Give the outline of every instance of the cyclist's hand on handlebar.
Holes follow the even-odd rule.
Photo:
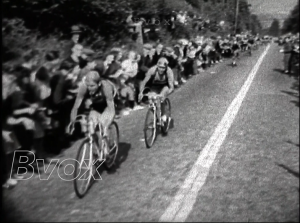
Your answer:
[[[30,105],[31,108],[36,109],[39,107],[37,103],[34,103]]]
[[[140,102],[142,100],[143,96],[142,92],[141,94],[140,92],[138,96],[138,101]]]
[[[31,107],[30,107],[26,110],[28,114],[33,115],[36,111],[38,109]]]

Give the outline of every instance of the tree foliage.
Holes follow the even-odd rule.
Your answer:
[[[275,18],[270,26],[268,34],[275,37],[279,36],[280,32],[280,25],[278,20],[276,19]]]
[[[72,25],[78,25],[84,29],[84,44],[98,48],[103,49],[112,45],[120,45],[130,42],[130,36],[126,24],[126,19],[131,11],[135,17],[142,17],[149,21],[153,16],[162,22],[159,26],[161,39],[168,41],[175,38],[191,38],[197,35],[206,35],[206,32],[218,35],[233,32],[235,19],[235,1],[230,0],[75,0],[3,0],[2,5],[3,19],[2,24],[4,56],[4,60],[10,60],[14,58],[18,58],[26,51],[37,47],[37,45],[45,51],[47,47],[50,49],[61,47],[60,43],[64,40],[70,40],[71,35],[70,33]],[[163,21],[168,20],[173,12],[186,11],[191,18],[195,15],[202,17],[203,21],[210,20],[206,25],[206,29],[194,31],[192,27],[191,22],[187,25],[177,24],[177,30],[171,34]],[[240,0],[238,23],[238,31],[241,32],[247,29],[251,29],[254,33],[258,33],[261,28],[260,24],[256,16],[250,13],[247,0]],[[225,22],[222,27],[219,26],[220,20]],[[50,43],[46,44],[48,38]]]
[[[282,33],[285,34],[290,32],[294,34],[298,32],[299,32],[299,0],[297,4],[294,8],[290,13],[288,17],[284,22],[283,24]]]

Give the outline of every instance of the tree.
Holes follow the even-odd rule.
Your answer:
[[[268,34],[272,36],[277,37],[280,35],[280,25],[278,20],[276,19],[274,19],[270,27],[269,26]]]
[[[295,34],[295,33],[299,32],[299,0],[297,4],[294,8],[290,13],[290,14],[286,20],[284,21],[282,30],[282,34],[285,34],[290,32]]]

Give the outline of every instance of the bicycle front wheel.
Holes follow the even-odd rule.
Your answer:
[[[82,141],[82,142],[79,147],[75,163],[75,170],[73,175],[74,177],[74,187],[76,195],[80,198],[84,197],[85,193],[86,194],[90,187],[91,179],[94,173],[93,168],[94,170],[93,163],[93,155],[94,157],[93,150],[93,144],[90,144],[88,138],[87,138]]]
[[[155,140],[156,136],[157,129],[156,126],[156,116],[155,111],[151,108],[147,111],[146,118],[144,128],[144,135],[146,147],[148,148],[152,147],[153,144]]]
[[[118,153],[119,143],[119,130],[118,126],[116,122],[113,122],[109,128],[109,138],[107,144],[108,142],[109,150],[109,155],[107,156],[104,164],[107,169],[111,169],[115,163],[116,158]]]

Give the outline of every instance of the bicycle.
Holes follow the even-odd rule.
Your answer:
[[[171,117],[171,105],[170,100],[166,97],[162,102],[162,97],[155,93],[149,93],[142,95],[148,97],[149,105],[148,111],[147,111],[143,132],[144,130],[144,135],[145,143],[147,148],[151,148],[157,136],[158,125],[159,127],[160,125],[160,129],[163,134],[163,135],[167,135],[168,131],[170,127]],[[163,102],[164,106],[164,113],[167,117],[167,122],[164,123],[162,119],[162,111],[158,112],[158,103],[160,103],[160,109]],[[150,132],[147,131],[150,130]]]
[[[80,198],[84,197],[90,188],[92,184],[92,178],[96,179],[95,178],[95,173],[97,168],[103,163],[107,170],[112,168],[115,162],[119,147],[119,129],[117,124],[114,120],[109,128],[109,137],[105,137],[103,134],[103,127],[100,123],[96,125],[95,129],[94,134],[92,134],[94,125],[87,115],[83,114],[76,117],[75,121],[70,123],[68,127],[69,133],[72,134],[75,129],[75,124],[79,122],[81,125],[82,130],[86,136],[80,144],[78,150],[75,163],[75,170],[73,174],[74,181],[74,187],[76,195]],[[109,154],[105,155],[104,151],[105,147],[109,147]],[[81,170],[85,170],[83,174],[81,174]]]

